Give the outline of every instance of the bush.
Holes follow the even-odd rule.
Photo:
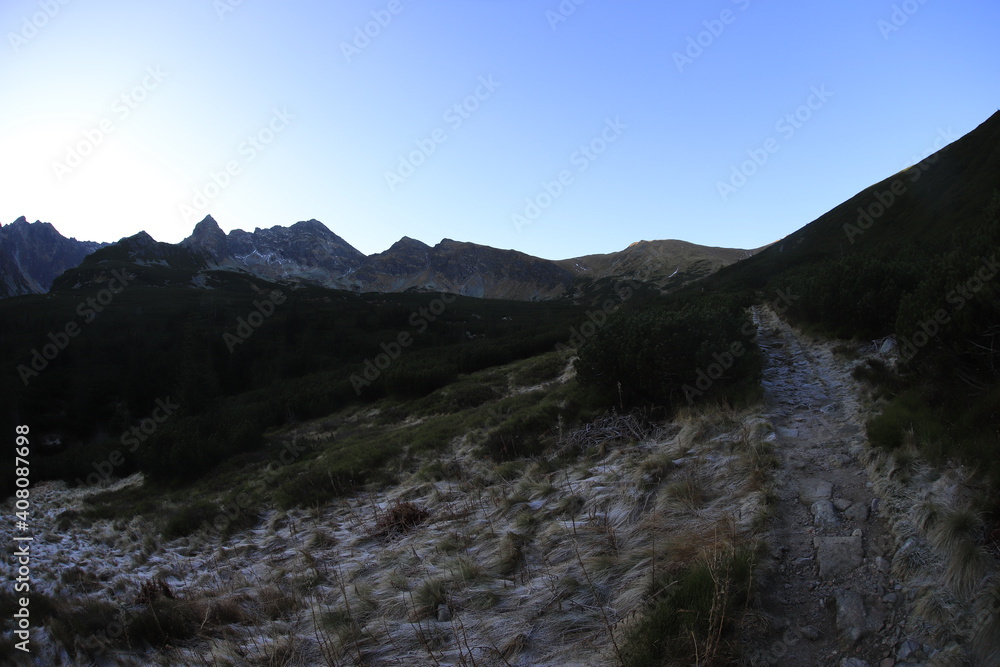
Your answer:
[[[608,402],[625,410],[653,405],[673,409],[685,404],[707,399],[737,400],[757,386],[760,375],[760,357],[754,341],[755,328],[747,313],[737,304],[726,299],[717,298],[690,304],[679,309],[653,308],[615,315],[580,347],[577,369],[581,383],[602,389]]]
[[[558,407],[552,403],[544,403],[538,406],[517,412],[487,434],[482,444],[487,453],[494,461],[508,461],[519,458],[537,456],[543,452],[546,444],[546,436],[553,433],[558,422]]]
[[[748,604],[757,557],[751,548],[739,547],[694,564],[686,570],[659,579],[654,588],[655,597],[639,622],[630,629],[622,644],[623,663],[628,667],[654,667],[670,664],[693,664],[697,656],[702,664],[735,664],[734,656],[726,654],[726,647],[719,641],[733,626],[741,607]]]
[[[174,511],[166,520],[162,534],[165,539],[170,540],[192,534],[204,525],[211,526],[214,519],[222,512],[216,504],[201,500]]]
[[[566,361],[561,353],[553,352],[528,361],[513,374],[512,381],[515,386],[530,386],[553,380],[559,376],[566,366]]]

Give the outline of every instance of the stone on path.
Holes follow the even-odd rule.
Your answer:
[[[862,596],[858,592],[847,590],[836,590],[835,594],[836,610],[836,626],[853,644],[868,632],[866,613]]]
[[[814,537],[814,545],[817,550],[817,557],[820,576],[827,581],[848,574],[861,565],[863,558],[862,540],[860,536],[852,536],[848,537]]]
[[[842,659],[839,667],[870,667],[870,664],[866,661],[856,658],[851,657]]]
[[[869,506],[863,503],[859,503],[848,508],[845,513],[846,516],[862,523],[868,520],[870,512]]]
[[[821,528],[832,528],[838,526],[840,522],[833,505],[829,500],[822,500],[812,503],[811,508],[815,526]]]
[[[843,658],[840,664],[840,667],[870,667],[870,664],[866,661],[856,658],[850,657],[852,658]]]
[[[810,505],[818,501],[831,499],[833,483],[819,479],[813,478],[803,480],[800,485],[799,497],[803,504]]]

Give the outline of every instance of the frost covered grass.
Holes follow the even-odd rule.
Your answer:
[[[753,410],[688,412],[669,424],[622,416],[600,417],[571,428],[569,415],[588,415],[552,359],[463,379],[464,386],[485,386],[496,398],[455,411],[451,387],[402,409],[392,402],[352,409],[270,435],[272,452],[290,443],[306,444],[299,459],[282,467],[251,461],[223,472],[223,478],[152,497],[138,475],[104,490],[68,489],[60,483],[39,486],[39,506],[43,508],[38,594],[51,608],[38,616],[40,659],[84,662],[101,656],[117,664],[291,665],[296,664],[638,664],[631,657],[656,648],[641,628],[669,626],[687,633],[676,645],[693,655],[734,655],[728,636],[751,593],[757,530],[767,509],[768,427]],[[551,422],[533,433],[539,448],[532,456],[492,457],[484,444],[498,427],[537,411],[551,411]],[[349,451],[389,441],[393,453],[346,486],[309,487],[304,472],[343,464]],[[705,616],[690,624],[674,587],[707,602]],[[510,377],[549,384],[522,394]]]

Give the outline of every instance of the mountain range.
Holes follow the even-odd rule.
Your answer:
[[[679,241],[640,241],[619,252],[553,261],[515,251],[446,239],[433,246],[405,236],[385,251],[367,256],[315,219],[287,226],[225,233],[210,215],[196,225],[191,235],[178,244],[160,243],[144,231],[109,245],[63,238],[50,223],[27,223],[24,217],[0,230],[0,297],[46,292],[55,283],[57,288],[82,288],[92,282],[100,282],[105,268],[122,263],[150,270],[139,271],[145,281],[210,287],[216,271],[247,273],[272,282],[290,282],[358,292],[442,292],[474,297],[531,301],[579,297],[607,280],[636,279],[668,292],[751,255],[755,251],[706,247]]]
[[[106,243],[84,242],[62,236],[51,224],[42,222],[28,223],[24,217],[20,217],[11,224],[0,227],[0,296],[4,297],[47,292],[56,278],[66,270],[78,266],[87,255],[107,245]]]

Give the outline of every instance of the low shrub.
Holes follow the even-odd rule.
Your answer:
[[[659,577],[653,588],[654,597],[639,622],[630,628],[621,646],[623,663],[628,667],[658,667],[668,664],[712,664],[734,664],[736,656],[722,640],[732,630],[737,614],[749,601],[756,564],[756,553],[748,547],[737,547],[702,560],[682,571]]]

